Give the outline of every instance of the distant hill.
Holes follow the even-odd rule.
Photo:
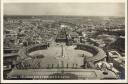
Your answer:
[[[27,15],[4,15],[4,19],[6,20],[7,18],[14,19],[36,19],[51,20],[60,21],[71,22],[75,24],[88,24],[93,23],[93,25],[99,24],[103,24],[104,21],[108,20],[108,22],[111,22],[113,24],[124,24],[125,22],[125,21],[124,17],[120,17],[110,16],[64,16],[50,15],[44,15],[40,16],[42,15],[37,16],[29,15],[31,16]]]

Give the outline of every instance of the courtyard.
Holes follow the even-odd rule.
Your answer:
[[[29,55],[33,57],[35,56],[42,55],[43,57],[37,60],[40,62],[40,67],[47,68],[47,67],[52,68],[82,68],[80,67],[84,64],[83,61],[85,56],[87,57],[91,57],[94,55],[91,53],[86,51],[80,50],[76,50],[75,47],[77,46],[73,45],[71,46],[67,46],[63,43],[59,43],[61,44],[56,44],[52,45],[46,49],[44,50],[40,50],[29,53]]]

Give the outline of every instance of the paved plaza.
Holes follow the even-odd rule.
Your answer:
[[[29,54],[30,55],[32,56],[43,55],[44,57],[40,59],[41,67],[72,67],[77,68],[75,67],[79,68],[83,65],[83,61],[84,57],[82,56],[91,57],[94,55],[89,52],[81,50],[76,50],[75,47],[77,46],[67,46],[63,44],[55,44],[57,45],[53,45],[49,47],[47,47],[49,48],[45,50],[41,50],[35,51]]]

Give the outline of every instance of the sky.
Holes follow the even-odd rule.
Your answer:
[[[124,16],[125,14],[125,4],[123,3],[4,3],[4,14],[7,15],[64,15],[81,16]]]

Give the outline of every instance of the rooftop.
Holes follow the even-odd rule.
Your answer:
[[[29,76],[31,78],[39,78],[45,76],[47,76],[49,79],[49,76],[55,76],[53,77],[58,76],[65,76],[70,77],[67,79],[71,79],[75,77],[72,76],[76,76],[78,80],[79,79],[82,79],[80,78],[85,79],[95,79],[110,78],[117,78],[115,74],[113,72],[109,71],[108,70],[108,74],[106,75],[103,74],[103,71],[92,69],[33,69],[19,70],[14,70],[16,69],[12,70],[12,72],[8,74],[8,76],[9,78],[14,77],[20,76],[23,77],[27,77]]]

